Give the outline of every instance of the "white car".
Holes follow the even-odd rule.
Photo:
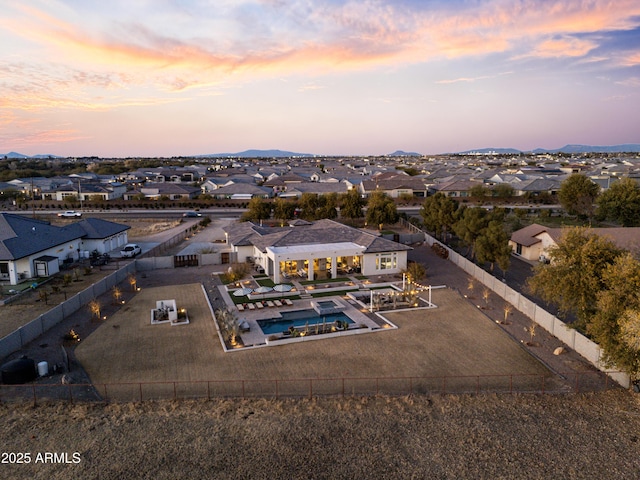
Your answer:
[[[135,244],[127,244],[120,252],[121,257],[126,258],[132,258],[141,253],[141,249],[139,245]]]
[[[70,218],[75,217],[81,217],[83,213],[74,211],[70,210],[72,211],[66,211],[58,213],[57,216],[60,217]]]

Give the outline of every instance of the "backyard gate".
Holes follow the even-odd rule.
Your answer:
[[[199,265],[199,259],[197,254],[191,254],[189,255],[178,255],[174,256],[174,268],[180,267],[197,266]]]

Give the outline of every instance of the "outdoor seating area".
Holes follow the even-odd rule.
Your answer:
[[[284,299],[268,300],[251,302],[241,303],[237,304],[236,306],[239,311],[252,310],[258,310],[266,308],[271,308],[287,306],[293,306],[293,302],[289,299],[285,298]]]

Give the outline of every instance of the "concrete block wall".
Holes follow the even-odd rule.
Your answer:
[[[502,280],[498,279],[477,265],[445,246],[449,253],[448,259],[453,263],[512,305],[566,345],[577,352],[600,370],[606,373],[615,381],[627,389],[630,385],[630,379],[627,374],[616,372],[603,366],[601,359],[601,349],[597,344],[567,325],[559,319],[516,291],[506,285]],[[429,245],[440,242],[425,232],[425,242]]]

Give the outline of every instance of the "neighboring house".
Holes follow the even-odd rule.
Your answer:
[[[105,201],[122,198],[126,190],[126,186],[121,183],[112,183],[108,184],[96,183],[76,183],[65,185],[58,188],[55,191],[44,194],[42,198],[62,201],[69,197],[73,197],[85,201]]]
[[[141,193],[147,198],[154,199],[158,199],[165,196],[171,200],[186,199],[192,199],[197,197],[201,192],[200,187],[193,187],[188,185],[184,185],[171,183],[145,183],[140,189],[139,193]],[[128,191],[128,195],[132,193]]]
[[[550,228],[537,224],[533,224],[513,232],[509,244],[515,254],[529,261],[545,261],[549,247],[556,246],[563,230],[559,228]]]
[[[278,193],[278,196],[284,198],[300,198],[305,193],[309,193],[319,195],[323,195],[332,193],[341,194],[348,192],[348,188],[345,182],[340,182],[336,183],[332,182],[308,182],[293,185],[289,185],[286,191]]]
[[[146,181],[156,183],[192,183],[198,181],[201,176],[197,170],[185,168],[176,168],[156,167],[158,168],[140,169],[132,173],[137,178],[144,178]]]
[[[484,184],[482,182],[467,180],[454,180],[448,182],[436,184],[429,186],[429,194],[442,193],[449,197],[460,198],[469,196],[469,191],[475,186]]]
[[[96,250],[102,253],[127,243],[127,230],[131,227],[99,219],[91,218],[65,226],[54,226],[48,222],[14,214],[2,213],[0,217],[0,280],[15,285],[25,280],[36,277],[47,277],[58,273],[62,264],[77,260],[82,256],[88,256],[88,252]]]
[[[549,257],[548,252],[551,247],[556,246],[562,235],[564,228],[553,228],[547,227],[537,224],[533,224],[521,229],[513,232],[509,244],[515,254],[531,261],[547,261]],[[588,231],[595,233],[610,240],[621,249],[624,249],[636,254],[640,253],[640,227],[620,227],[616,228],[590,228]]]
[[[388,196],[392,198],[398,198],[403,195],[409,195],[423,198],[427,196],[428,189],[423,179],[413,178],[404,174],[403,176],[396,176],[392,178],[377,178],[374,180],[364,180],[360,185],[360,192],[363,197],[368,197],[374,191],[379,190],[383,192]]]
[[[541,178],[533,179],[511,184],[514,189],[514,194],[517,196],[522,196],[526,194],[537,196],[543,193],[547,193],[552,195],[556,195],[559,192],[561,181],[557,179]]]
[[[240,262],[251,260],[262,267],[275,283],[279,283],[292,276],[299,276],[311,280],[337,277],[349,273],[359,273],[367,275],[397,274],[406,268],[409,247],[368,232],[325,219],[314,222],[296,221],[292,222],[289,227],[264,227],[248,222],[239,222],[224,228],[227,243]]]
[[[261,187],[254,184],[240,183],[234,183],[220,187],[218,189],[210,191],[209,194],[215,199],[249,200],[254,197],[265,198],[270,198],[272,195],[272,189],[265,187]]]

